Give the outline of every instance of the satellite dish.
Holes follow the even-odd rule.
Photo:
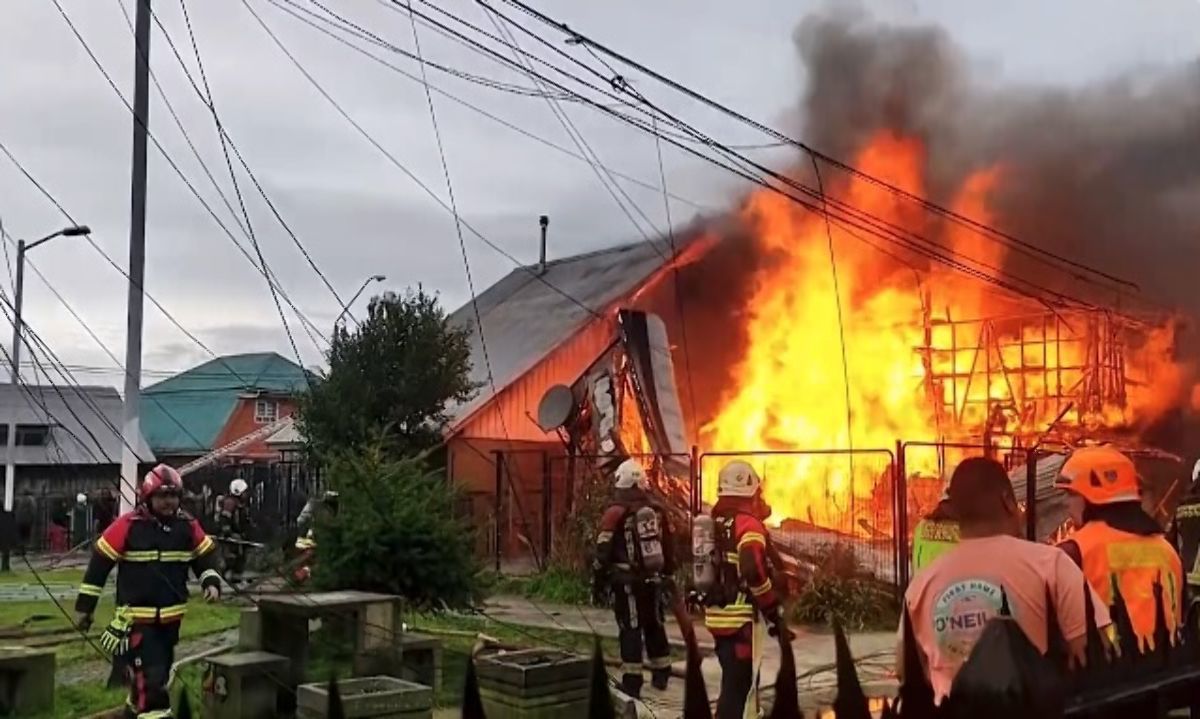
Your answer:
[[[571,388],[562,384],[553,386],[546,391],[539,403],[537,418],[537,425],[546,432],[551,432],[566,425],[572,418],[575,412],[575,399]]]

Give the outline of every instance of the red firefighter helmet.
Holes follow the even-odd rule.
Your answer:
[[[160,464],[146,474],[140,489],[140,496],[143,501],[148,501],[155,494],[161,491],[168,491],[176,493],[182,493],[183,484],[181,476],[176,469],[164,464]]]

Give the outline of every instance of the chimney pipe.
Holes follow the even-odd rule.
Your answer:
[[[540,275],[546,271],[547,251],[547,230],[549,222],[548,214],[539,216],[540,234],[540,244],[539,261],[537,267],[537,274]]]

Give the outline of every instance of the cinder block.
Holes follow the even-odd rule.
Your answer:
[[[394,641],[383,647],[357,652],[354,658],[354,675],[363,677],[385,675],[411,681],[430,687],[436,691],[440,688],[442,672],[442,649],[440,640],[430,636],[411,632],[404,632],[396,635]]]
[[[56,662],[53,650],[27,647],[9,646],[0,648],[0,704],[0,716],[27,716],[50,710],[54,705],[55,674]]]
[[[289,662],[286,657],[259,651],[250,651],[219,655],[208,659],[208,674],[204,683],[204,719],[267,719],[277,716],[278,687],[287,673]]]
[[[552,649],[534,649],[485,655],[478,658],[476,664],[481,696],[488,719],[574,719],[587,714],[590,691],[591,660],[586,657]]]
[[[263,650],[263,629],[262,618],[257,608],[248,608],[241,611],[239,624],[238,649],[245,651]]]
[[[433,693],[429,687],[386,676],[360,678],[339,682],[339,692],[342,702],[343,716],[347,719],[429,719],[432,715]],[[301,719],[323,719],[328,716],[328,683],[300,685],[297,692],[297,716]]]

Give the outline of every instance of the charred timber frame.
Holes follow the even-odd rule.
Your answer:
[[[972,319],[934,316],[926,302],[923,314],[923,346],[916,348],[925,372],[925,391],[939,426],[948,434],[977,433],[979,428],[967,426],[969,409],[982,407],[983,434],[990,437],[1006,411],[1014,413],[1019,425],[1030,426],[1028,415],[1057,415],[1074,402],[1077,416],[1102,412],[1107,407],[1126,407],[1125,333],[1143,327],[1137,321],[1102,310],[1049,311]],[[1007,397],[994,397],[991,390],[995,378],[1003,381]],[[1080,351],[1067,353],[1081,360],[1064,361],[1064,351],[1077,346]],[[986,389],[981,397],[977,385],[983,384]],[[969,366],[963,366],[966,354],[970,355]],[[998,435],[1013,434],[1000,429]],[[1014,349],[1020,357],[1010,358]]]

